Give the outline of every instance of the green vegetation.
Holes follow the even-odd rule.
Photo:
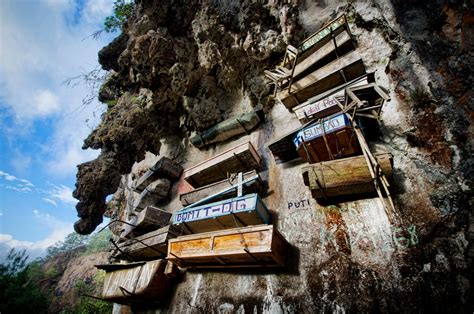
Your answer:
[[[105,276],[105,271],[99,269],[92,281],[89,283],[83,280],[76,280],[75,287],[76,291],[80,296],[80,302],[74,313],[86,314],[93,313],[111,313],[113,307],[112,303],[103,301],[85,296],[86,295],[94,295],[94,287],[98,286],[102,286]]]
[[[412,102],[422,108],[428,106],[432,101],[432,99],[430,93],[423,88],[421,87],[417,87],[409,91],[409,97]]]
[[[26,262],[28,257],[24,251],[19,252],[12,249],[9,253],[4,263],[0,265],[0,313],[46,313],[47,309],[47,299],[41,292],[38,287],[34,278],[30,277],[32,274],[38,276],[34,272],[30,272]],[[38,271],[38,263],[32,265]]]
[[[64,241],[60,241],[56,243],[52,246],[47,248],[47,254],[46,259],[53,257],[60,253],[73,250],[82,247],[85,249],[81,255],[87,255],[98,252],[105,251],[110,248],[110,243],[109,239],[113,236],[109,229],[106,229],[101,232],[90,235],[80,235],[74,232],[70,234],[66,237]]]
[[[114,32],[118,30],[121,30],[126,21],[132,16],[134,9],[134,3],[123,0],[115,0],[114,5],[113,11],[113,15],[106,17],[104,24],[104,30],[109,33]]]

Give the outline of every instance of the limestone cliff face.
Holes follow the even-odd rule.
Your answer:
[[[104,212],[113,217],[124,217],[129,206],[138,197],[131,189],[132,182],[161,156],[172,158],[186,168],[244,141],[252,141],[264,159],[262,177],[268,181],[270,194],[263,200],[275,214],[274,223],[293,247],[288,269],[276,273],[270,270],[211,272],[188,271],[169,302],[160,309],[175,312],[269,312],[372,311],[396,312],[441,311],[472,312],[472,241],[474,237],[472,223],[472,141],[474,17],[470,1],[413,1],[384,0],[347,2],[271,1],[137,1],[136,14],[119,37],[99,52],[100,63],[111,72],[98,97],[109,106],[100,125],[85,141],[84,146],[102,150],[97,159],[79,166],[75,197],[80,200],[77,208],[80,218],[75,227],[79,233],[90,233],[101,222]],[[387,150],[394,155],[394,175],[392,189],[400,221],[391,223],[376,197],[323,206],[317,204],[302,182],[300,164],[277,165],[264,144],[300,125],[296,117],[281,104],[273,102],[262,72],[280,62],[287,44],[296,44],[328,20],[344,12],[348,15],[352,32],[368,71],[375,71],[376,82],[389,91],[391,100],[384,108],[380,134],[370,140],[373,150]],[[188,143],[190,136],[225,119],[258,106],[263,108],[266,118],[259,128],[249,135],[201,150]],[[171,190],[172,200],[163,208],[172,211],[179,209],[176,183]],[[106,206],[105,197],[113,192],[115,198]]]

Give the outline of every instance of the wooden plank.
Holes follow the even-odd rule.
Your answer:
[[[254,111],[247,113],[243,114],[238,117],[231,118],[219,123],[218,124],[191,138],[191,143],[195,146],[199,148],[215,143],[224,141],[237,136],[244,134],[248,134],[259,124],[261,120],[258,113]]]
[[[361,151],[357,142],[356,137],[352,129],[351,123],[344,113],[339,113],[315,122],[304,128],[296,134],[293,140],[299,154],[302,159],[310,163],[320,162],[353,155]]]
[[[172,226],[167,226],[162,228],[128,240],[119,244],[119,247],[125,254],[117,250],[112,253],[112,257],[116,259],[125,259],[130,256],[136,260],[149,260],[159,258],[166,254],[167,248],[167,241],[179,235],[179,230]]]
[[[255,225],[269,222],[270,218],[270,214],[266,206],[257,194],[249,194],[244,196],[184,209],[174,213],[172,219],[172,225],[177,228],[182,229],[187,233],[197,233],[232,228],[243,225]]]
[[[314,46],[319,42],[331,35],[331,31],[334,32],[339,28],[347,26],[345,15],[342,15],[324,25],[321,29],[316,32],[303,41],[298,47],[299,52],[303,52]]]
[[[136,226],[125,225],[121,235],[122,238],[128,238],[141,235],[148,232],[168,225],[171,218],[172,214],[153,206],[148,206],[130,221],[131,225],[132,224]]]
[[[365,160],[364,156],[353,157],[328,161],[308,166],[302,168],[302,173],[305,185],[309,187],[312,192],[313,197],[317,198],[328,197],[334,197],[344,195],[367,193],[375,191],[372,177]],[[392,173],[392,155],[388,153],[375,154],[375,156],[384,174],[389,178]]]
[[[228,179],[217,182],[194,190],[186,193],[180,194],[180,200],[183,206],[187,206],[218,192],[233,185],[237,184],[237,176],[235,175]],[[260,178],[245,185],[244,188],[245,193],[260,193],[263,187],[263,183]],[[213,202],[228,198],[237,196],[236,190],[232,190],[217,197],[208,202]],[[246,180],[254,176],[257,176],[257,170],[253,170],[243,174],[243,180]]]
[[[314,97],[309,99],[305,102],[293,108],[293,111],[302,124],[310,122],[312,120],[325,117],[338,112],[342,109],[339,103],[339,99],[344,97],[344,88],[357,88],[362,86],[367,85],[367,79],[366,78],[356,81],[358,82],[351,81],[351,85],[344,85],[338,90],[323,98]]]
[[[167,259],[172,261],[182,267],[205,268],[251,267],[274,266],[284,266],[286,262],[286,258],[289,245],[282,235],[271,225],[261,225],[243,228],[236,228],[228,230],[196,234],[196,235],[183,236],[170,240]]]
[[[288,94],[288,90],[284,90],[278,93],[278,97],[287,108],[290,109],[302,103],[308,99],[347,82],[357,78],[365,74],[365,67],[357,51],[352,51],[346,55],[332,62],[297,81],[293,82],[292,87],[292,93]]]
[[[166,267],[167,261],[163,260],[155,260],[139,265],[130,268],[110,271],[105,274],[102,296],[105,300],[121,304],[126,304],[147,301],[155,301],[164,300],[168,296],[171,285],[171,280],[163,273]]]
[[[158,178],[147,186],[146,187],[135,200],[133,210],[139,212],[146,208],[147,206],[157,204],[161,204],[169,201],[169,192],[171,188],[171,183],[169,179],[163,178]]]
[[[326,43],[319,49],[315,51],[306,58],[296,64],[293,76],[296,80],[302,73],[311,68],[315,65],[320,61],[332,54],[335,54],[336,50],[336,46],[332,40],[331,40]],[[342,47],[346,44],[351,42],[351,37],[347,31],[343,31],[342,33],[338,34],[335,38],[336,43],[338,47]],[[355,46],[351,45],[352,50],[353,50]],[[333,57],[336,58],[336,55]]]
[[[183,170],[183,168],[172,160],[166,157],[163,157],[154,164],[149,170],[136,181],[133,187],[137,192],[141,192],[150,184],[154,181],[159,178],[167,178],[172,181],[177,180],[180,176]]]
[[[194,187],[197,188],[226,179],[228,174],[241,172],[245,172],[259,168],[261,160],[261,158],[249,141],[241,144],[202,162],[194,166],[184,170],[184,179]]]

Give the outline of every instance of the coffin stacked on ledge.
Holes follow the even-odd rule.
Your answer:
[[[165,260],[154,260],[156,261],[121,264],[116,264],[96,265],[97,268],[106,271],[102,294],[102,298],[107,301],[122,304],[127,304],[139,302],[145,302],[158,303],[166,299],[171,294],[172,281],[177,272],[176,266]]]
[[[180,195],[180,199],[186,206],[192,199],[193,203],[173,214],[172,226],[182,234],[187,234],[169,240],[167,259],[177,263],[183,267],[239,267],[284,266],[287,252],[287,242],[273,227],[267,225],[270,221],[270,212],[257,193],[243,195],[243,192],[256,191],[261,193],[263,184],[257,173],[260,164],[261,158],[251,144],[246,142],[200,163],[184,171],[184,179],[197,189]],[[249,172],[234,176],[228,175],[249,170]]]
[[[266,75],[275,85],[276,95],[283,105],[294,112],[303,126],[294,130],[267,144],[277,163],[287,162],[299,158],[311,164],[320,163],[303,169],[303,178],[310,187],[315,198],[357,194],[376,190],[379,197],[383,197],[379,185],[384,187],[386,196],[390,199],[387,177],[391,174],[391,162],[379,164],[379,160],[373,156],[358,125],[365,118],[380,119],[382,106],[389,98],[385,91],[374,83],[374,75],[366,73],[364,65],[358,53],[346,19],[344,15],[325,24],[319,31],[312,35],[296,48],[289,46],[283,61],[283,66],[271,71],[265,71]],[[340,162],[339,158],[348,158]],[[366,185],[372,183],[371,188]]]

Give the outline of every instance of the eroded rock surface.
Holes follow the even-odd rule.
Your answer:
[[[85,147],[102,150],[97,160],[80,165],[74,196],[79,199],[77,210],[81,219],[75,226],[78,233],[90,233],[101,222],[105,209],[109,217],[125,219],[138,195],[132,191],[132,181],[162,155],[189,167],[246,140],[251,140],[263,158],[262,177],[268,181],[269,192],[264,201],[274,213],[274,223],[293,247],[288,269],[279,271],[269,270],[210,272],[189,271],[177,288],[172,299],[158,310],[177,313],[220,312],[377,312],[472,312],[473,245],[474,229],[472,209],[473,145],[473,25],[474,15],[470,1],[404,1],[394,0],[340,2],[278,1],[137,1],[137,12],[124,31],[128,39],[125,47],[116,43],[109,45],[103,67],[115,70],[100,93],[109,106],[101,124],[85,141]],[[391,222],[376,197],[322,206],[312,199],[301,178],[301,164],[276,165],[264,144],[299,126],[298,120],[280,104],[269,101],[271,92],[263,77],[263,70],[272,68],[281,61],[287,44],[297,45],[307,35],[341,13],[346,13],[359,51],[368,70],[375,73],[377,83],[388,91],[391,99],[384,107],[380,132],[369,140],[372,148],[391,152],[394,156],[394,175],[391,188],[400,222]],[[201,150],[190,145],[189,137],[223,120],[250,110],[258,105],[263,106],[266,117],[259,128],[250,135]],[[181,185],[173,184],[170,193],[172,200],[163,209],[173,211],[180,208],[177,195]],[[105,197],[115,192],[113,200],[106,205]]]

